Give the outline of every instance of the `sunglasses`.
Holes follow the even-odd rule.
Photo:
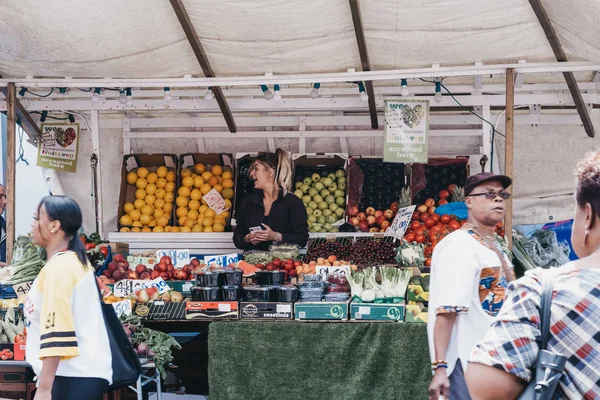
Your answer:
[[[499,196],[503,199],[506,200],[510,198],[512,194],[506,191],[503,190],[498,192],[494,191],[490,191],[482,193],[472,194],[468,195],[468,197],[485,196],[486,198],[487,199],[492,200]]]

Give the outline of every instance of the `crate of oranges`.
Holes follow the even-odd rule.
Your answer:
[[[234,160],[233,155],[220,153],[193,153],[180,156],[180,166],[179,183],[174,205],[175,209],[175,221],[180,232],[224,232],[228,229],[234,195]],[[207,197],[217,198],[223,207],[214,209],[208,206],[212,203],[205,201]]]
[[[178,159],[176,155],[166,154],[139,154],[123,156],[122,177],[119,201],[118,228],[120,232],[168,232],[172,226],[172,218],[174,206],[177,177]]]

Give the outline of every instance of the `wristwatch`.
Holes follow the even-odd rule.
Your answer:
[[[281,242],[282,240],[282,234],[278,232],[276,234],[276,240],[273,242]]]

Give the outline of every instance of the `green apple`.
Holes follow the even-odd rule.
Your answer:
[[[295,189],[300,189],[300,188],[303,184],[303,182],[301,181],[297,182],[295,184]]]
[[[316,216],[313,214],[308,217],[308,222],[313,223],[315,223],[317,220],[317,216]]]
[[[316,219],[317,218],[323,215],[323,211],[320,209],[314,209],[312,213],[312,217],[313,215]]]
[[[318,193],[318,191],[314,188],[310,188],[308,192],[308,195],[312,198],[314,198]]]
[[[308,204],[308,208],[309,207],[314,210],[316,210],[318,208],[318,204],[316,202],[312,201],[311,200]]]
[[[317,224],[313,224],[312,229],[313,232],[321,232],[322,226],[323,225]]]
[[[324,209],[326,210],[323,210],[323,215],[327,217],[331,215],[332,215],[332,211],[328,209]]]
[[[346,190],[346,184],[345,182],[343,183],[338,183],[338,189],[344,191]]]
[[[306,194],[309,191],[310,187],[309,185],[305,184],[303,184],[300,188],[301,191]]]
[[[333,181],[330,177],[326,178],[322,181],[323,185],[327,187],[333,183]]]
[[[328,231],[326,232],[330,232],[333,227],[332,227],[331,223],[327,223],[323,226],[323,230]]]
[[[327,176],[327,178],[331,180],[332,182],[336,180],[336,174],[334,173],[329,173]]]
[[[345,200],[344,197],[339,197],[337,198],[336,199],[336,204],[341,207],[345,204]]]
[[[314,210],[312,208],[308,207],[306,207],[306,209],[307,215],[311,215],[312,214]]]
[[[317,190],[319,191],[323,190],[325,186],[324,185],[322,182],[318,182],[316,183],[315,183],[313,187]]]
[[[323,201],[318,204],[318,207],[320,210],[324,210],[328,208],[328,204],[325,202]]]
[[[303,183],[307,185],[311,185],[313,182],[311,178],[310,177],[306,177],[303,181]]]
[[[334,191],[334,195],[336,198],[345,197],[345,193],[341,190],[340,191],[339,189]]]
[[[335,197],[331,195],[330,195],[325,198],[325,202],[329,204],[335,203]]]
[[[294,194],[299,198],[303,198],[301,197],[305,194],[299,189],[296,189],[294,192]]]
[[[313,224],[312,222],[308,221],[307,223],[309,230],[312,228]]]
[[[325,216],[321,216],[317,218],[318,223],[322,225],[325,224],[327,220]]]
[[[313,195],[313,201],[314,201],[318,204],[322,202],[323,202],[323,198],[319,195],[317,193],[314,197]]]
[[[341,183],[345,183],[347,182],[347,178],[345,177],[341,177],[337,179],[338,186]]]
[[[334,227],[332,227],[332,230],[331,228],[330,233],[335,233],[339,232],[338,228]]]
[[[321,180],[321,176],[317,173],[313,173],[315,174],[312,174],[311,178],[314,183],[315,181],[315,183],[320,181]]]
[[[344,215],[344,210],[343,208],[339,208],[335,210],[335,214],[338,219],[342,219]]]
[[[338,170],[337,170],[335,174],[338,179],[344,177],[345,177],[345,171],[342,169]]]
[[[312,198],[308,195],[304,195],[303,197],[302,195],[302,200],[305,205],[309,204],[309,202],[310,202]]]
[[[330,203],[328,206],[331,211],[334,212],[340,207],[335,203]]]
[[[333,223],[337,222],[337,219],[335,215],[331,215],[327,217],[326,218],[327,223],[333,224]]]
[[[325,189],[323,189],[320,193],[320,195],[324,198],[325,198],[331,194],[329,190]]]
[[[337,184],[333,183],[332,184],[328,186],[328,190],[332,193],[335,193],[338,189],[338,188]]]

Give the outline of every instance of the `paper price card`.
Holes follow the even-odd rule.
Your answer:
[[[118,317],[122,315],[130,315],[132,314],[131,301],[129,300],[122,300],[124,301],[117,302],[112,304],[113,307]]]
[[[169,291],[171,289],[170,288],[166,282],[160,277],[150,281],[144,281],[148,288],[149,287],[156,287],[158,290],[160,294],[162,294]]]
[[[399,209],[393,222],[391,226],[386,230],[385,234],[393,236],[399,239],[403,239],[405,233],[411,221],[411,218],[416,208],[416,205],[411,206]]]
[[[160,277],[153,280],[122,280],[115,283],[113,292],[115,296],[121,297],[125,297],[138,291],[142,289],[147,289],[151,287],[156,287],[159,293],[161,294],[170,290],[170,288],[164,280]]]
[[[21,297],[27,295],[33,283],[33,281],[29,281],[31,282],[25,282],[20,284],[14,285],[12,287],[18,297]]]
[[[190,254],[189,249],[171,249],[169,250],[158,250],[156,254],[157,254],[157,262],[163,256],[168,256],[171,258],[173,265],[177,268],[181,268],[185,265],[190,263]]]
[[[210,208],[214,210],[217,215],[220,214],[227,209],[225,201],[221,195],[216,189],[213,189],[207,193],[202,198]]]
[[[235,263],[239,261],[239,255],[236,253],[231,253],[233,254],[222,255],[204,256],[204,263],[207,265],[216,265],[220,266],[225,267],[232,263]]]
[[[343,266],[337,266],[333,267],[325,266],[316,266],[316,274],[320,274],[321,275],[325,278],[329,275],[337,275],[335,274],[344,275],[350,275],[351,273],[351,267],[347,265]]]

